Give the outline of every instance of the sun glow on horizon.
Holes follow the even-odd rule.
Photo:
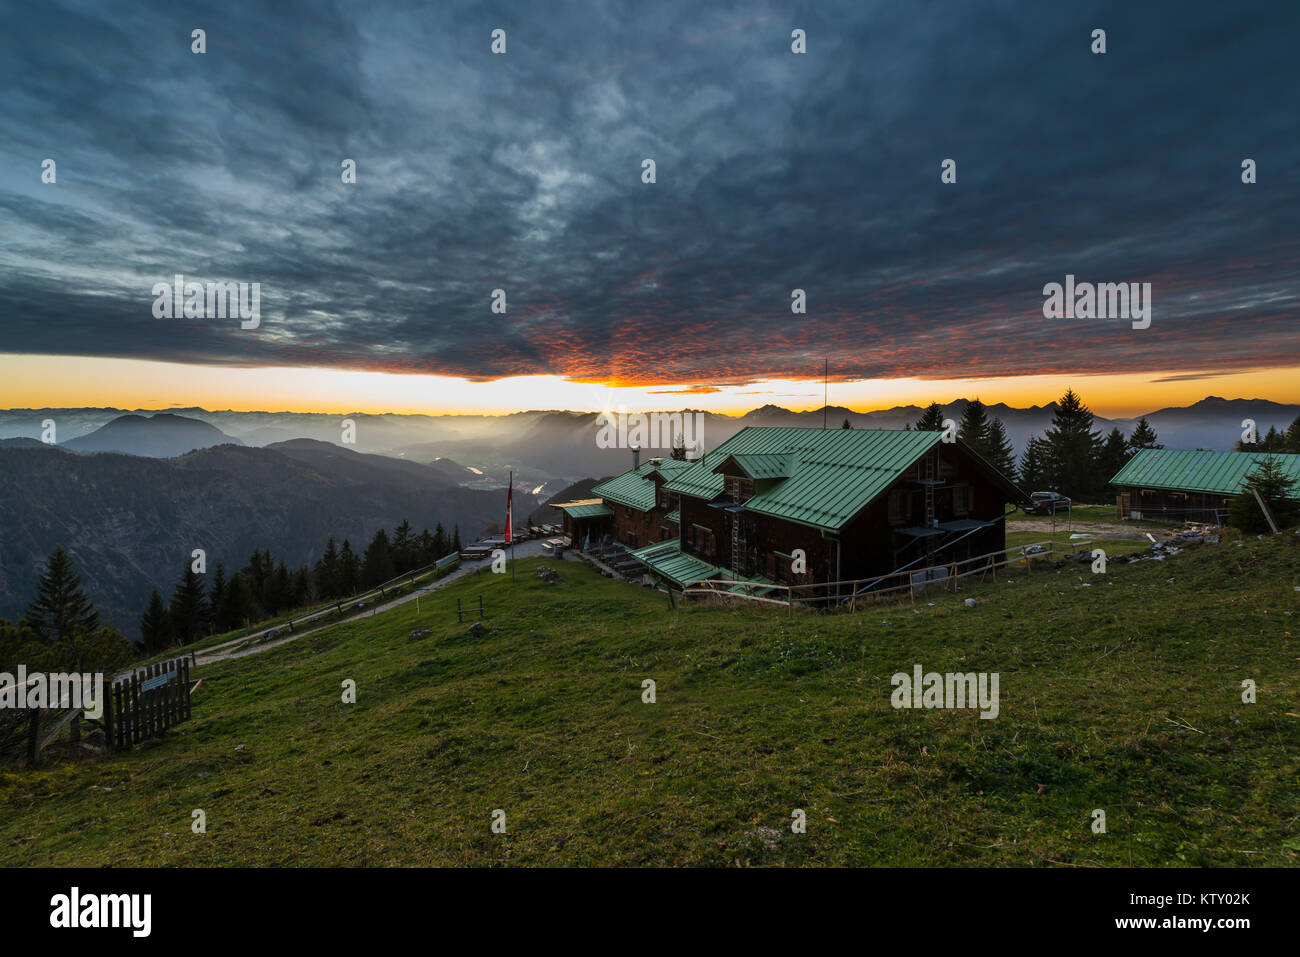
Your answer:
[[[204,408],[211,411],[501,415],[536,409],[563,409],[582,412],[609,410],[702,410],[736,415],[770,403],[797,411],[821,409],[824,401],[821,377],[764,380],[742,384],[680,383],[633,385],[535,375],[480,381],[440,375],[403,374],[318,367],[237,367],[111,358],[0,354],[0,408],[106,407],[128,409]],[[872,379],[829,382],[829,404],[860,412],[977,397],[987,404],[1003,403],[1018,407],[1048,404],[1072,386],[1094,412],[1107,417],[1131,417],[1169,406],[1186,406],[1208,395],[1300,403],[1300,367],[1219,374],[1178,372],[1104,375],[1053,375],[966,379]]]

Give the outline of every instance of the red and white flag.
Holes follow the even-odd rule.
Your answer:
[[[513,473],[511,469],[510,476],[510,485],[508,490],[507,505],[507,513],[504,539],[506,544],[512,543],[512,504],[513,482]]]

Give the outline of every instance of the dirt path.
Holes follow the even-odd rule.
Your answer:
[[[1067,521],[1059,520],[1057,524],[1057,533],[1088,533],[1101,537],[1124,540],[1147,541],[1146,533],[1150,532],[1158,541],[1167,538],[1173,533],[1162,529],[1141,529],[1116,523],[1076,521],[1067,529]],[[1007,532],[1032,532],[1051,536],[1051,522],[1020,520],[1007,520]]]

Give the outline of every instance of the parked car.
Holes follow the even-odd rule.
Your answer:
[[[1023,509],[1030,514],[1053,514],[1059,510],[1071,508],[1071,499],[1057,492],[1047,491],[1039,491],[1031,493],[1031,503]]]

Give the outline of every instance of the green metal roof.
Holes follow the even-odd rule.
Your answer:
[[[682,460],[668,458],[664,459],[659,459],[657,464],[652,460],[649,464],[663,473],[667,477],[682,469],[692,466],[695,462],[688,460]]]
[[[630,506],[642,511],[648,511],[654,507],[656,502],[656,487],[654,481],[647,475],[654,469],[647,462],[636,468],[598,484],[592,488],[591,494],[607,500]]]
[[[794,473],[797,453],[775,454],[751,454],[741,453],[728,456],[750,479],[788,478]],[[726,463],[724,459],[715,467],[715,471],[723,468]]]
[[[714,578],[724,577],[722,570],[700,559],[681,552],[679,542],[660,542],[630,552],[648,566],[653,572],[666,578],[679,587],[686,587],[696,582]]]
[[[656,505],[656,488],[652,475],[657,471],[669,480],[695,463],[668,458],[657,461],[653,460],[642,463],[637,467],[594,486],[591,491],[592,495],[645,511],[651,510]]]
[[[665,516],[665,520],[671,522],[680,523],[680,509],[674,509]]]
[[[1243,489],[1245,477],[1261,462],[1270,457],[1270,453],[1169,450],[1165,449],[1142,449],[1111,479],[1110,484],[1117,486],[1235,495]],[[1288,476],[1300,483],[1300,454],[1272,454],[1279,466]]]
[[[793,474],[749,499],[744,506],[751,511],[833,530],[841,527],[903,474],[913,463],[942,440],[942,433],[933,431],[838,429],[833,430],[798,427],[747,427],[667,483],[668,490],[712,501],[724,491],[724,476],[713,470],[731,456],[783,457],[791,461]]]
[[[571,517],[577,519],[610,516],[614,515],[612,507],[602,503],[589,503],[585,504],[567,505],[562,504],[554,506],[563,510]]]

